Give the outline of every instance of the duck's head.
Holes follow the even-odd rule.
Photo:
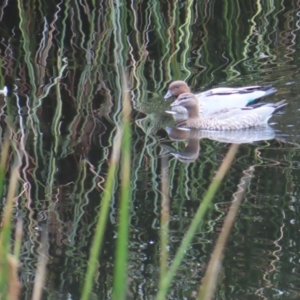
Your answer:
[[[175,81],[170,84],[168,90],[167,94],[163,97],[166,99],[167,99],[173,96],[177,98],[180,95],[184,93],[190,93],[190,89],[186,82],[177,80],[179,81]]]
[[[187,111],[188,115],[188,119],[189,118],[199,117],[199,105],[198,100],[194,94],[190,93],[182,93],[171,105],[171,107],[173,107],[179,106],[184,107]]]

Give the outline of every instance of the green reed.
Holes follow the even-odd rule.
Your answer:
[[[243,74],[251,72],[256,65],[251,58],[255,39],[259,40],[254,55],[258,60],[260,53],[272,54],[269,33],[282,31],[277,25],[280,19],[277,15],[280,10],[284,10],[284,4],[276,3],[276,10],[271,19],[272,7],[259,1],[253,1],[251,22],[242,22],[242,8],[234,1],[226,2],[221,14],[215,16],[217,1],[187,1],[183,7],[180,1],[161,2],[156,0],[146,2],[102,1],[79,2],[70,0],[60,3],[50,12],[46,2],[38,0],[36,9],[31,9],[29,2],[18,0],[19,28],[22,46],[14,44],[15,38],[11,39],[8,49],[20,49],[12,64],[15,73],[10,74],[10,68],[2,68],[8,78],[19,78],[29,86],[28,91],[18,91],[18,96],[28,97],[29,112],[24,137],[24,158],[35,163],[28,168],[24,167],[23,178],[25,182],[31,182],[26,176],[32,173],[36,184],[32,194],[28,196],[29,207],[20,207],[33,225],[36,221],[32,216],[32,210],[40,211],[45,206],[58,215],[57,226],[61,231],[64,221],[56,210],[52,210],[53,203],[50,198],[60,183],[57,179],[58,162],[69,155],[78,155],[75,148],[87,136],[95,138],[94,132],[87,129],[91,124],[97,126],[94,119],[91,123],[89,118],[93,115],[92,107],[99,97],[99,91],[105,95],[106,106],[101,108],[102,116],[117,125],[108,134],[108,142],[103,147],[105,152],[113,151],[102,200],[87,276],[82,297],[87,297],[91,290],[103,239],[111,203],[118,188],[117,175],[121,156],[121,189],[114,281],[114,299],[126,296],[126,264],[128,252],[131,197],[135,201],[134,189],[139,179],[141,169],[147,158],[150,164],[155,204],[157,208],[161,198],[157,168],[157,149],[159,142],[150,125],[145,135],[143,149],[134,163],[134,174],[130,179],[130,149],[137,145],[131,144],[129,120],[125,113],[120,123],[119,116],[123,106],[118,93],[122,88],[122,76],[124,69],[129,70],[130,87],[135,96],[133,100],[137,108],[143,109],[142,104],[149,103],[149,91],[162,95],[168,82],[175,78],[193,79],[193,83],[214,84],[220,81],[219,75],[223,71],[227,79],[231,79],[240,73],[243,66]],[[93,184],[86,190],[89,173],[84,164],[79,164],[79,170],[71,194],[77,194],[78,203],[72,206],[74,218],[71,242],[67,246],[67,253],[72,253],[77,265],[85,266],[85,257],[80,250],[88,245],[88,239],[80,239],[80,228],[87,229],[89,237],[95,226],[94,219],[87,225],[81,221],[86,214],[83,206],[90,201],[90,192],[97,188],[97,181],[107,158],[103,155],[93,173]],[[205,208],[201,206],[172,265],[168,269],[168,253],[167,248],[169,241],[168,220],[168,184],[165,179],[161,213],[161,230],[160,293],[165,293],[180,263],[198,222],[203,217]],[[195,198],[201,187],[206,184],[205,179],[186,175],[188,166],[181,166],[180,180],[194,181],[197,188],[191,192]],[[46,125],[38,109],[47,110],[49,106],[43,106],[53,90],[55,95],[52,105],[53,112],[51,122]],[[18,126],[15,116],[9,109],[15,109],[15,101],[9,101],[7,105],[9,118]],[[34,249],[36,232],[29,230],[30,249]],[[24,265],[32,261],[32,253],[24,251]],[[187,187],[181,184],[178,188],[183,200],[187,194]],[[215,68],[217,63],[224,53],[227,62]],[[171,170],[168,179],[173,186],[175,172]],[[17,257],[20,250],[20,237],[14,251]],[[46,135],[41,125],[51,128],[51,134]],[[46,205],[39,199],[44,193],[48,197]],[[225,36],[226,42],[224,49],[217,48]],[[65,120],[64,110],[75,109]],[[68,131],[62,139],[61,124]],[[216,189],[220,182],[215,180],[210,189]],[[5,169],[0,167],[0,182],[3,178]],[[138,138],[144,138],[143,134],[136,128]],[[194,168],[204,174],[196,161]],[[214,197],[211,192],[206,194],[205,200]],[[216,161],[211,161],[212,170],[217,167]],[[223,29],[215,27],[221,20]],[[3,180],[0,184],[0,195],[3,191]],[[150,46],[155,42],[155,54]],[[46,139],[51,141],[51,146],[47,147]],[[36,36],[32,39],[32,32],[37,32]],[[157,101],[155,108],[162,102]],[[120,72],[119,64],[124,68]],[[10,34],[16,30],[12,27]],[[25,284],[31,285],[28,279]],[[84,146],[89,149],[90,144]]]
[[[131,139],[130,118],[131,109],[130,104],[129,92],[127,84],[123,84],[123,107],[121,123],[118,124],[112,154],[104,191],[101,203],[98,220],[89,259],[87,272],[81,299],[84,300],[88,299],[92,289],[94,275],[98,264],[98,259],[101,249],[108,216],[109,212],[110,202],[113,196],[113,189],[121,155],[121,185],[120,207],[118,225],[118,234],[116,250],[113,299],[125,299],[126,295],[127,265],[129,230],[129,210],[131,203],[130,160]]]
[[[244,175],[241,179],[239,184],[237,192],[233,196],[233,200],[224,222],[223,226],[210,260],[198,294],[197,300],[208,300],[212,299],[217,283],[218,276],[220,272],[223,256],[224,249],[236,217],[238,211],[243,198],[251,179],[254,169],[252,165],[248,170],[244,171]]]
[[[131,107],[128,86],[123,79],[123,124],[123,131],[121,159],[121,189],[120,202],[118,226],[117,241],[116,245],[115,258],[114,276],[113,295],[113,299],[119,300],[126,299],[127,285],[127,264],[128,256],[129,234],[131,199],[132,201],[131,192],[131,180],[130,176],[131,164],[131,136],[130,119]]]
[[[193,219],[189,228],[186,233],[170,267],[168,271],[163,279],[161,283],[160,290],[158,291],[156,299],[161,300],[165,299],[166,294],[171,282],[175,275],[189,247],[193,237],[195,234],[197,229],[210,205],[212,200],[220,185],[224,177],[228,171],[234,158],[239,146],[234,143],[230,148],[219,169],[215,177],[209,187],[204,198],[199,207]]]
[[[11,242],[12,225],[11,223],[13,212],[13,208],[19,175],[18,164],[17,160],[12,167],[6,201],[2,217],[2,225],[0,235],[0,298],[3,299],[17,300],[19,296],[21,286],[18,277],[18,267],[19,263],[18,260],[20,252],[22,235],[22,227],[20,219],[17,223],[14,246]],[[0,170],[0,181],[1,197],[3,189],[5,171],[9,152],[9,141],[8,135],[4,142],[1,155]],[[13,254],[11,254],[12,246],[14,249]]]
[[[96,230],[89,260],[87,274],[82,296],[82,300],[88,299],[92,289],[93,278],[96,270],[98,259],[102,244],[111,196],[114,177],[120,157],[121,155],[121,180],[122,184],[120,200],[120,208],[118,224],[118,231],[116,248],[114,280],[113,299],[126,299],[127,279],[127,268],[129,233],[129,210],[131,202],[130,179],[130,124],[129,120],[130,108],[128,93],[123,92],[123,121],[122,126],[118,128],[118,132],[115,139],[115,145],[107,178],[106,187],[105,189]],[[162,168],[163,175],[162,180],[162,193],[163,197],[162,201],[161,222],[161,237],[162,241],[161,246],[161,266],[160,273],[161,279],[157,299],[164,299],[168,290],[169,286],[179,267],[197,229],[211,203],[211,202],[223,179],[229,169],[232,162],[238,149],[238,145],[232,145],[207,192],[184,238],[170,267],[167,267],[168,228],[169,214],[168,187],[168,175],[165,173],[167,168],[167,162],[163,163]]]
[[[103,241],[104,234],[106,226],[108,214],[109,214],[110,202],[113,196],[113,190],[115,178],[119,163],[120,151],[122,143],[122,137],[123,131],[121,127],[118,127],[116,135],[114,139],[114,145],[112,153],[110,160],[110,165],[106,179],[106,183],[102,198],[101,203],[98,219],[92,244],[89,257],[88,266],[85,278],[81,300],[88,300],[91,292],[94,279],[94,275],[98,264],[98,259]]]
[[[169,236],[169,227],[170,211],[170,207],[169,188],[170,190],[169,182],[168,161],[166,157],[162,157],[161,166],[161,195],[162,193],[161,202],[161,207],[160,230],[160,280],[159,285],[161,288],[163,281],[168,269],[168,258]]]

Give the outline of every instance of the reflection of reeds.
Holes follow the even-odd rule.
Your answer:
[[[82,297],[83,300],[88,299],[92,287],[93,277],[96,270],[97,263],[102,243],[106,220],[108,213],[109,201],[111,197],[111,189],[113,185],[113,180],[120,155],[122,155],[121,168],[122,181],[120,209],[119,216],[117,241],[116,248],[113,299],[125,299],[127,286],[127,265],[128,249],[129,227],[129,209],[131,201],[130,182],[130,137],[129,116],[130,110],[129,99],[126,93],[127,89],[123,88],[124,92],[123,97],[123,127],[118,127],[113,154],[108,175],[97,226],[92,247],[85,284]],[[180,265],[196,231],[218,188],[229,168],[233,160],[238,149],[238,145],[232,145],[221,166],[207,192],[178,250],[170,267],[167,266],[168,258],[168,230],[169,214],[168,187],[167,162],[162,163],[162,193],[161,230],[161,251],[160,288],[158,292],[157,299],[164,299],[171,281]],[[223,251],[225,244],[227,238],[239,205],[247,186],[243,186],[229,213],[229,221],[225,221],[224,228],[224,233],[219,237],[223,239],[221,245],[217,244],[216,249]],[[213,262],[217,261],[219,265],[220,256],[218,260],[214,258]],[[247,185],[248,181],[243,181],[242,184]],[[227,236],[223,238],[225,232]],[[248,175],[247,179],[251,178]],[[211,287],[210,292],[213,292]],[[120,147],[122,150],[120,154]]]
[[[121,189],[120,206],[116,252],[114,280],[114,299],[125,299],[127,286],[127,267],[129,232],[129,209],[131,205],[130,156],[130,146],[131,142],[130,125],[130,102],[128,90],[125,79],[123,81],[123,117],[121,122],[117,129],[113,151],[105,189],[102,201],[90,256],[85,284],[82,295],[82,299],[88,299],[91,292],[94,274],[99,263],[97,263],[103,240],[103,236],[105,231],[110,201],[112,196],[114,181],[119,162],[120,154],[122,158],[121,163]],[[166,160],[162,167],[163,175],[162,179],[163,183],[162,187],[163,195],[162,207],[161,232],[162,242],[161,247],[162,251],[161,264],[161,284],[157,299],[163,299],[170,283],[183,258],[184,254],[187,250],[199,224],[204,216],[205,211],[208,207],[212,198],[231,164],[238,146],[234,145],[230,150],[218,172],[203,201],[198,210],[170,268],[167,268],[168,228],[169,213],[168,192],[169,187],[167,183],[168,177],[166,171],[168,167]],[[16,185],[18,177],[18,172],[17,168],[13,168],[8,195],[1,236],[1,258],[2,274],[10,274],[8,294],[11,295],[11,299],[18,299],[20,284],[17,278],[17,259],[8,255],[11,228],[10,221],[12,213],[14,195],[16,190]],[[47,235],[45,230],[43,236],[41,246],[40,260],[36,275],[36,282],[33,294],[33,299],[40,299],[45,278],[45,272],[47,260],[46,255],[46,239]],[[20,230],[18,228],[16,238],[15,254],[20,253]],[[2,276],[0,283],[1,292],[5,293],[5,287],[8,283],[7,278]],[[8,142],[5,142],[2,161],[4,163],[8,150]],[[1,170],[4,170],[5,166],[1,165]],[[4,173],[2,171],[2,183]]]
[[[197,211],[193,219],[189,228],[186,233],[169,269],[161,283],[161,286],[156,299],[161,300],[165,299],[165,296],[173,278],[182,261],[195,233],[205,214],[210,205],[212,200],[229,168],[234,158],[239,146],[235,144],[233,144],[228,152],[221,165],[216,175],[208,189],[206,194]]]
[[[122,143],[122,127],[119,126],[117,129],[116,135],[114,139],[114,145],[112,153],[110,160],[110,165],[107,176],[106,181],[105,189],[101,201],[101,205],[98,217],[98,221],[96,225],[96,228],[92,246],[91,248],[89,260],[88,264],[88,268],[83,289],[82,300],[88,299],[92,288],[93,278],[98,265],[98,259],[103,240],[108,214],[109,214],[110,202],[113,197],[113,190],[115,178],[119,163],[120,151]]]
[[[1,83],[12,82],[17,86],[4,102],[5,108],[2,116],[7,118],[3,121],[13,125],[17,131],[14,138],[21,142],[24,159],[21,176],[27,189],[21,198],[20,213],[24,217],[24,233],[27,243],[22,246],[23,265],[27,272],[22,272],[25,291],[32,291],[30,274],[34,273],[39,242],[37,232],[43,215],[53,223],[49,231],[54,237],[51,246],[63,254],[66,261],[62,275],[69,273],[68,264],[78,265],[77,274],[86,266],[85,252],[96,223],[94,215],[88,218],[89,206],[94,204],[92,196],[93,192],[102,193],[102,180],[105,176],[108,180],[101,204],[103,211],[98,216],[105,228],[108,210],[115,212],[115,193],[128,185],[129,167],[123,168],[125,181],[117,180],[120,125],[125,127],[126,122],[120,122],[120,114],[126,105],[122,104],[122,74],[126,73],[132,101],[136,108],[142,110],[143,105],[159,111],[164,110],[161,97],[168,82],[176,78],[187,78],[197,88],[223,81],[237,80],[237,75],[250,75],[249,84],[272,67],[296,59],[294,53],[298,42],[296,35],[298,29],[298,3],[286,4],[282,1],[245,1],[243,8],[237,1],[172,1],[162,2],[154,0],[136,2],[116,1],[78,1],[68,0],[52,6],[41,0],[33,10],[33,3],[19,0],[16,11],[7,8],[9,1],[1,7],[1,19],[9,11],[11,15],[18,15],[17,23],[9,22],[3,26]],[[158,222],[160,195],[157,153],[159,139],[154,135],[150,124],[146,135],[133,126],[132,161],[130,184],[133,189],[132,200],[139,203],[139,209],[134,210],[135,221],[145,232],[149,229],[146,223],[152,216],[148,213],[146,222],[139,214],[151,203],[155,217],[148,223]],[[215,150],[215,143],[205,143],[203,156],[191,166],[183,165],[174,160],[170,161],[169,179],[173,198],[179,201],[174,206],[180,219],[176,221],[180,232],[186,227],[183,210],[186,198],[198,199],[208,185],[208,178],[216,169],[221,153]],[[168,218],[166,200],[163,205],[161,227],[165,226],[167,231],[162,246],[177,235],[167,228]],[[171,256],[169,252],[164,252],[161,261],[162,279],[164,273],[168,274],[167,263]],[[140,185],[149,186],[150,182],[152,189],[145,192],[145,199],[140,204],[139,193]],[[119,230],[127,228],[129,220],[121,213],[118,221],[123,220],[124,224]],[[117,235],[125,238],[118,247],[124,247],[128,238],[121,230]],[[90,169],[80,162],[81,157],[89,159]],[[125,212],[129,193],[120,204],[125,206],[120,210]],[[159,95],[158,101],[151,102],[148,95]],[[111,162],[107,178],[108,158],[112,151]],[[128,155],[124,152],[122,163],[128,162]],[[121,259],[123,266],[127,255],[125,250]],[[226,182],[225,191],[230,192],[232,187]],[[54,252],[54,266],[59,255]],[[66,211],[73,217],[64,219]],[[67,288],[67,282],[62,282],[62,289]],[[206,254],[206,246],[202,244],[201,249]],[[269,74],[267,78],[258,81],[272,80]],[[91,148],[97,155],[90,154]],[[104,232],[99,238],[101,244]],[[260,54],[267,54],[265,59]],[[120,290],[125,290],[123,283]]]
[[[238,184],[238,191],[234,194],[234,198],[224,222],[222,230],[219,236],[214,250],[201,285],[201,288],[198,295],[198,300],[209,300],[213,298],[214,291],[217,283],[218,276],[220,272],[222,263],[224,249],[239,208],[240,205],[247,188],[250,182],[254,167],[250,167],[249,170],[244,171],[245,175],[241,178],[239,186]]]
[[[130,159],[131,140],[130,125],[130,116],[131,110],[128,86],[125,77],[125,73],[123,69],[123,83],[122,87],[123,93],[123,106],[121,123],[118,123],[117,128],[112,155],[110,161],[110,165],[106,181],[105,189],[103,195],[93,242],[91,253],[88,264],[88,268],[85,283],[81,300],[88,299],[91,292],[94,274],[98,265],[98,259],[103,241],[107,218],[109,213],[110,202],[113,197],[113,189],[115,182],[116,175],[121,155],[121,190],[117,240],[116,249],[115,269],[114,280],[114,299],[125,299],[126,295],[127,265],[129,230],[129,209],[131,205]]]

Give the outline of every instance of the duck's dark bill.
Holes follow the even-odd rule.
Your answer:
[[[171,97],[173,96],[171,91],[168,91],[164,97],[165,101],[166,100]]]

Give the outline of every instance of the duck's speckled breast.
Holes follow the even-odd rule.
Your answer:
[[[185,122],[185,126],[191,128],[195,128],[209,130],[236,130],[248,128],[258,126],[265,124],[265,120],[258,114],[249,114],[251,115],[242,116],[238,118],[233,117],[223,120],[205,118],[201,119],[190,119]]]

